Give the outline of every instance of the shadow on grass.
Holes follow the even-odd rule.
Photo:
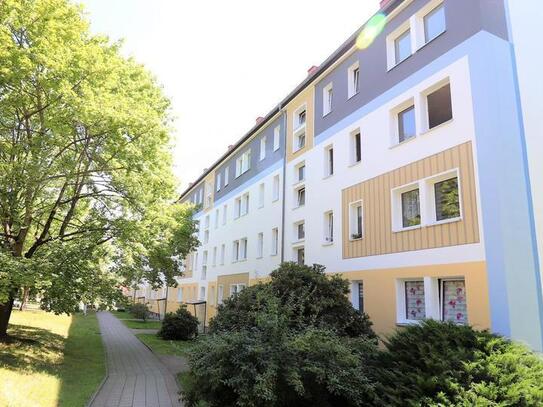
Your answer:
[[[0,343],[0,368],[18,371],[33,372],[45,372],[53,375],[58,376],[60,363],[62,362],[62,355],[65,338],[62,336],[51,332],[45,329],[22,325],[15,325],[11,324],[8,333],[10,336],[8,341]]]

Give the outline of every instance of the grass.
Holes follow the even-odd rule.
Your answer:
[[[11,343],[0,343],[0,405],[12,407],[25,406],[50,406],[77,407],[84,406],[105,375],[105,361],[103,347],[95,314],[67,316],[63,315],[59,316],[41,311],[13,311],[8,333],[15,337]]]
[[[173,355],[182,357],[186,357],[187,354],[194,345],[195,341],[168,340],[164,340],[160,338],[153,334],[136,334],[137,337],[157,354],[168,355]]]
[[[145,321],[141,320],[129,319],[122,319],[122,321],[128,328],[135,329],[160,329],[161,325],[161,321],[149,320]]]
[[[127,311],[123,312],[117,311],[110,311],[115,317],[121,320],[129,319],[133,319],[133,316],[128,312]]]

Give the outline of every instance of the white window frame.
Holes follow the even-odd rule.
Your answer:
[[[230,297],[231,297],[239,293],[244,289],[246,288],[246,284],[244,283],[233,283],[235,284],[230,284]]]
[[[272,229],[272,239],[271,244],[272,242],[271,251],[271,256],[275,256],[278,255],[279,249],[279,230],[277,227]]]
[[[240,156],[236,159],[236,178],[240,177],[242,175],[251,169],[251,150],[250,148],[247,150]]]
[[[388,70],[392,69],[403,62],[407,60],[415,53],[417,49],[416,44],[416,34],[413,29],[414,24],[412,24],[413,17],[406,21],[395,30],[387,36],[386,40],[387,48],[387,66]],[[410,44],[411,52],[409,56],[400,61],[396,61],[396,44],[398,39],[404,35],[408,30],[410,33]]]
[[[218,249],[216,245],[213,249],[212,261],[212,265],[214,268],[217,264],[217,253]]]
[[[350,133],[350,152],[351,150],[350,165],[352,166],[360,164],[362,161],[362,134],[359,128]],[[359,135],[360,141],[360,160],[357,160],[357,159],[356,136]]]
[[[363,200],[357,200],[349,203],[349,240],[352,241],[360,240],[364,238],[364,223],[365,225]],[[358,213],[357,208],[361,206],[361,218],[360,233],[358,233]],[[352,237],[356,235],[360,237]]]
[[[294,193],[295,203],[295,207],[293,208],[300,208],[305,206],[307,202],[307,191],[305,185],[301,185],[300,187],[296,188],[295,187]],[[303,199],[303,203],[301,203],[301,201],[300,197],[303,189],[303,194],[304,198]]]
[[[391,194],[392,221],[392,232],[401,232],[421,228],[423,225],[423,203],[426,199],[426,192],[424,188],[421,188],[420,181],[416,181],[392,189]],[[405,227],[403,225],[403,218],[402,195],[403,194],[417,189],[419,190],[419,203],[420,223],[417,225]]]
[[[224,265],[225,263],[225,257],[226,249],[226,245],[223,243],[221,246],[220,261],[220,265]]]
[[[334,243],[334,234],[335,224],[334,214],[333,210],[329,210],[324,213],[323,232],[323,245],[330,245]]]
[[[217,173],[217,174],[216,191],[219,192],[221,188],[221,185],[222,177],[221,173]]]
[[[232,252],[232,263],[238,262],[239,260],[240,244],[240,240],[235,240],[233,241]]]
[[[293,169],[294,171],[294,185],[304,182],[306,177],[306,166],[305,161],[301,161],[295,165]],[[302,179],[299,178],[299,171],[301,167],[305,168],[303,170],[303,175],[304,175]]]
[[[241,212],[242,202],[242,196],[235,198],[234,205],[234,219],[237,219],[242,216],[241,215],[242,211]]]
[[[263,232],[259,232],[261,233],[258,233],[257,244],[257,258],[259,259],[263,258],[264,244],[264,236]]]
[[[260,161],[264,160],[266,157],[266,136],[263,136],[260,140]]]
[[[224,171],[224,186],[227,186],[229,182],[229,167],[227,166]]]
[[[249,213],[250,203],[250,197],[249,192],[247,192],[243,194],[241,198],[241,209],[240,216],[244,216],[248,214]]]
[[[280,149],[280,126],[276,126],[274,129],[273,149],[274,152]]]
[[[333,111],[333,98],[334,100],[333,91],[333,84],[331,81],[330,83],[326,85],[323,89],[322,101],[323,111],[322,113],[323,117],[329,114]]]
[[[218,207],[215,211],[214,224],[214,228],[217,229],[218,229],[219,225],[219,219],[220,215],[219,213],[219,209]]]
[[[225,225],[227,224],[227,204],[224,204],[223,207],[223,213],[222,224]]]
[[[422,113],[420,123],[420,133],[427,133],[435,130],[441,127],[446,125],[454,120],[453,91],[451,82],[450,77],[446,77],[430,86],[420,93],[419,102],[420,110]],[[450,87],[451,95],[451,108],[452,118],[430,129],[429,120],[429,113],[428,96],[447,85],[451,86]]]
[[[280,198],[280,177],[279,175],[275,175],[273,179],[273,191],[272,201],[274,202],[279,200]]]
[[[323,148],[324,154],[323,158],[324,164],[324,178],[326,178],[330,177],[334,175],[335,165],[334,148],[333,144],[331,144]],[[330,153],[332,153],[332,160],[330,160]]]
[[[301,105],[293,114],[293,138],[292,149],[294,153],[306,147],[307,141],[306,133],[307,113],[307,109],[306,104]],[[301,113],[305,111],[305,120],[302,124],[299,118]],[[302,136],[304,138],[304,142],[303,146],[300,146],[300,140]]]
[[[421,111],[420,101],[420,97],[412,97],[407,99],[390,110],[390,146],[393,147],[404,144],[417,139],[421,132],[421,121],[418,113]],[[410,107],[414,107],[415,125],[415,135],[400,142],[399,115]]]
[[[295,243],[299,243],[305,241],[306,232],[305,227],[305,220],[300,220],[302,221],[295,222],[293,226],[294,226],[293,231],[294,232],[293,241]],[[300,227],[302,227],[303,232],[303,236],[301,238],[300,235]]]
[[[239,247],[240,252],[239,255],[239,261],[243,261],[247,260],[248,256],[248,240],[247,238],[243,238],[238,241],[240,242]]]
[[[265,183],[261,183],[259,186],[259,195],[258,204],[258,208],[263,208],[265,203]]]
[[[347,73],[348,77],[348,99],[349,99],[356,95],[360,92],[360,65],[359,61],[354,62],[348,69]],[[358,79],[356,78],[355,73],[358,72]]]
[[[224,285],[220,284],[219,286],[218,284],[217,297],[217,304],[219,305],[223,304],[224,296]]]
[[[426,36],[426,26],[425,21],[426,17],[435,11],[440,7],[445,7],[444,0],[433,0],[427,4],[416,13],[412,22],[412,27],[416,34],[416,49],[418,50],[437,39],[444,34],[447,30],[447,22],[445,17],[445,26],[443,31],[433,38],[427,41]]]

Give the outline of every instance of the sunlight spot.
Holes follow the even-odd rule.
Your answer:
[[[386,24],[387,17],[383,13],[379,13],[371,18],[357,37],[356,44],[357,49],[365,49],[369,46],[382,31]]]

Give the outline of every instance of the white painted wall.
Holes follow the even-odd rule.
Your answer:
[[[342,221],[341,194],[343,189],[455,146],[474,139],[474,125],[468,61],[467,57],[457,61],[442,71],[430,77],[388,103],[363,117],[324,140],[318,140],[319,144],[286,166],[285,260],[295,260],[294,223],[305,219],[306,227],[305,252],[306,264],[318,263],[326,266],[329,272],[400,267],[428,264],[441,264],[485,260],[483,243],[352,259],[342,259]],[[391,132],[396,125],[392,123],[390,111],[411,98],[415,98],[415,106],[419,104],[418,95],[447,77],[450,77],[454,120],[435,129],[428,131],[401,145],[391,146]],[[301,208],[295,208],[295,168],[302,160],[306,163],[306,206]],[[362,137],[362,162],[351,166],[351,133],[359,127]],[[324,241],[324,212],[334,211],[334,242],[331,246]],[[332,144],[334,149],[334,176],[325,177],[325,149]],[[481,215],[479,208],[479,225],[481,242],[484,242]],[[474,158],[476,164],[476,152]]]
[[[526,142],[528,163],[531,182],[536,231],[540,265],[540,271],[543,271],[542,265],[543,253],[543,121],[543,81],[541,76],[543,72],[543,48],[538,34],[543,20],[543,8],[540,0],[506,0],[509,14],[509,30],[513,41],[516,63]]]

